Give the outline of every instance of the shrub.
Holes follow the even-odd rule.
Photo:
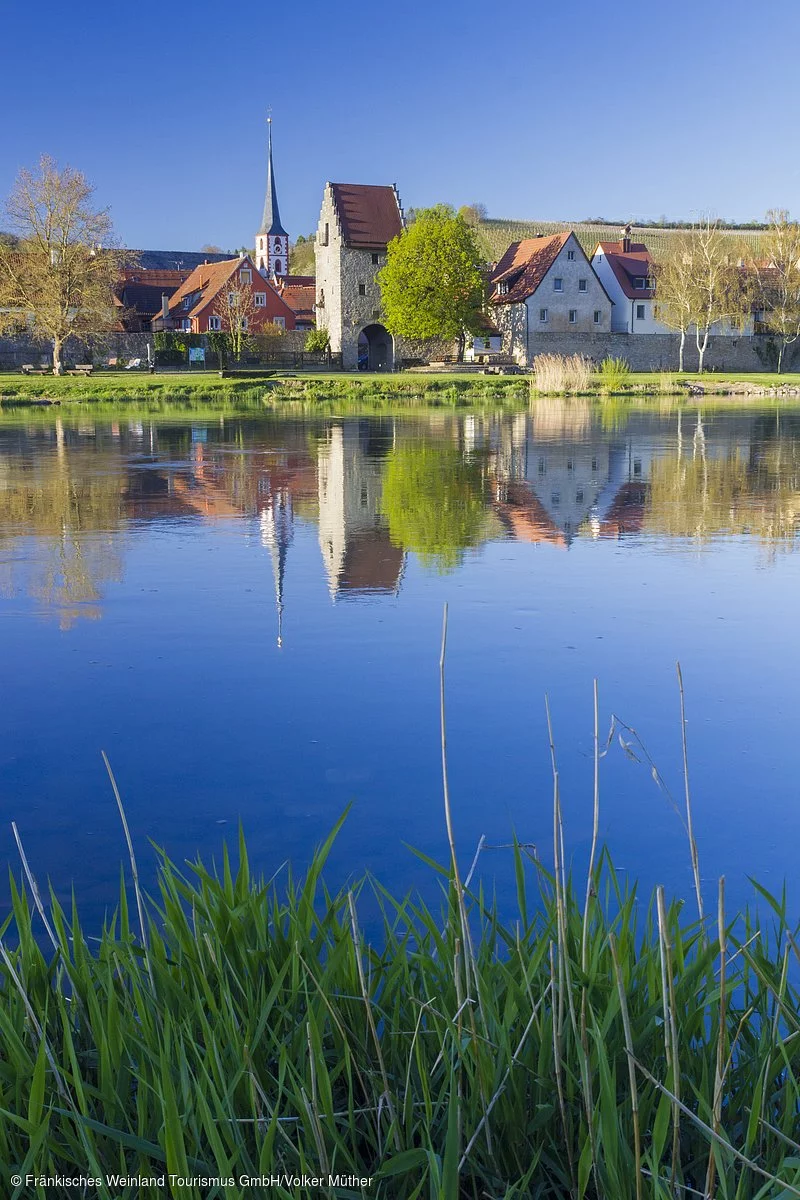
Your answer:
[[[535,390],[542,394],[550,394],[581,393],[589,390],[592,370],[591,360],[585,356],[577,354],[570,356],[543,354],[535,357],[533,363]]]
[[[628,380],[630,375],[630,366],[625,359],[618,357],[610,357],[603,360],[599,369],[599,375],[601,391],[608,394],[621,390]]]
[[[308,331],[306,336],[304,348],[309,352],[319,352],[323,353],[329,351],[330,342],[330,338],[328,330],[323,328],[315,328]]]

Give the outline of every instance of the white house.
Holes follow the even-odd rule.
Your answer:
[[[535,353],[545,351],[547,345],[536,338],[543,334],[607,333],[611,331],[612,302],[573,232],[565,231],[554,235],[525,239],[511,245],[493,270],[490,279],[490,295],[491,315],[504,336],[505,346],[518,362],[527,366]]]
[[[654,285],[652,257],[645,244],[631,241],[631,228],[627,226],[618,242],[598,242],[592,257],[592,266],[613,303],[611,328],[613,332],[638,333],[671,333],[668,328],[656,320],[654,313]]]

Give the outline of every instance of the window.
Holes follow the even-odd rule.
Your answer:
[[[596,457],[593,457],[591,461],[591,470],[596,473],[597,469],[598,461]]]
[[[236,294],[233,292],[229,292],[227,297],[228,303],[231,307],[236,307]]]
[[[329,224],[327,221],[324,226],[324,230],[320,233],[319,240],[321,245],[326,246],[329,244]]]
[[[593,321],[594,319],[594,324],[601,324],[601,310],[594,310]]]
[[[208,331],[219,331],[221,328],[221,320],[219,316],[212,315],[208,317]]]
[[[254,307],[266,307],[266,293],[260,292],[256,292],[254,295]]]
[[[246,332],[248,329],[248,319],[246,316],[242,316],[239,320],[239,327],[242,332]]]
[[[252,273],[250,269],[242,269],[240,272],[240,279],[242,283],[248,283],[248,284],[252,282]]]
[[[574,261],[575,257],[575,251],[570,249],[567,253],[567,259],[570,261]]]
[[[647,286],[647,279],[644,277],[635,277],[635,289],[645,289]]]
[[[188,310],[191,305],[191,297],[192,296],[188,295],[183,298],[182,304],[183,310]]]
[[[641,459],[634,459],[633,464],[633,470],[634,476],[641,476],[642,472],[642,464]]]
[[[188,317],[182,320],[182,329],[185,331],[191,331],[191,321]]]
[[[577,323],[577,310],[571,309],[569,312],[569,323]]]
[[[553,279],[554,292],[563,292],[563,278],[557,277]]]
[[[548,318],[548,308],[540,308],[539,313],[539,322],[547,322]]]
[[[285,318],[280,316],[273,318],[273,324],[280,328],[285,329]]]
[[[504,295],[508,294],[509,289],[509,285],[507,280],[500,280],[497,285],[497,295]]]
[[[560,503],[560,494],[557,490],[551,493],[551,502],[553,506],[558,506]]]
[[[645,304],[636,304],[636,320],[645,320]]]
[[[361,283],[358,285],[359,295],[362,296],[366,296],[366,284]]]
[[[574,462],[572,458],[568,458],[566,464],[566,468],[568,472],[572,472],[574,469]]]
[[[579,292],[587,292],[587,281],[584,277],[584,279],[579,279],[579,283],[578,288]]]
[[[538,462],[538,474],[542,475],[546,474],[546,459],[543,457],[539,457]]]
[[[581,488],[576,491],[576,503],[581,504],[584,500],[584,492]]]
[[[373,265],[379,265],[380,258],[378,253],[373,253],[371,257]]]

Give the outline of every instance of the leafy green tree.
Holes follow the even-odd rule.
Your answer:
[[[394,543],[416,553],[422,562],[444,571],[452,569],[461,561],[464,549],[478,544],[483,538],[486,515],[483,478],[480,464],[466,458],[455,448],[423,443],[397,447],[388,457],[383,482],[381,509],[388,522],[390,537]]]
[[[381,291],[385,325],[393,335],[421,339],[440,337],[457,340],[459,362],[463,359],[466,333],[477,331],[476,319],[483,300],[482,256],[473,232],[460,215],[456,215],[448,205],[439,205],[417,212],[415,222],[389,243],[386,264],[378,275]]]

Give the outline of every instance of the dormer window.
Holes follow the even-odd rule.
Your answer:
[[[507,280],[499,280],[497,286],[497,295],[507,295],[509,291],[509,284]]]
[[[183,298],[182,304],[183,310],[188,310],[191,305],[191,297],[192,296],[188,295]]]
[[[635,277],[635,289],[644,289],[648,287],[648,282],[646,277]]]

